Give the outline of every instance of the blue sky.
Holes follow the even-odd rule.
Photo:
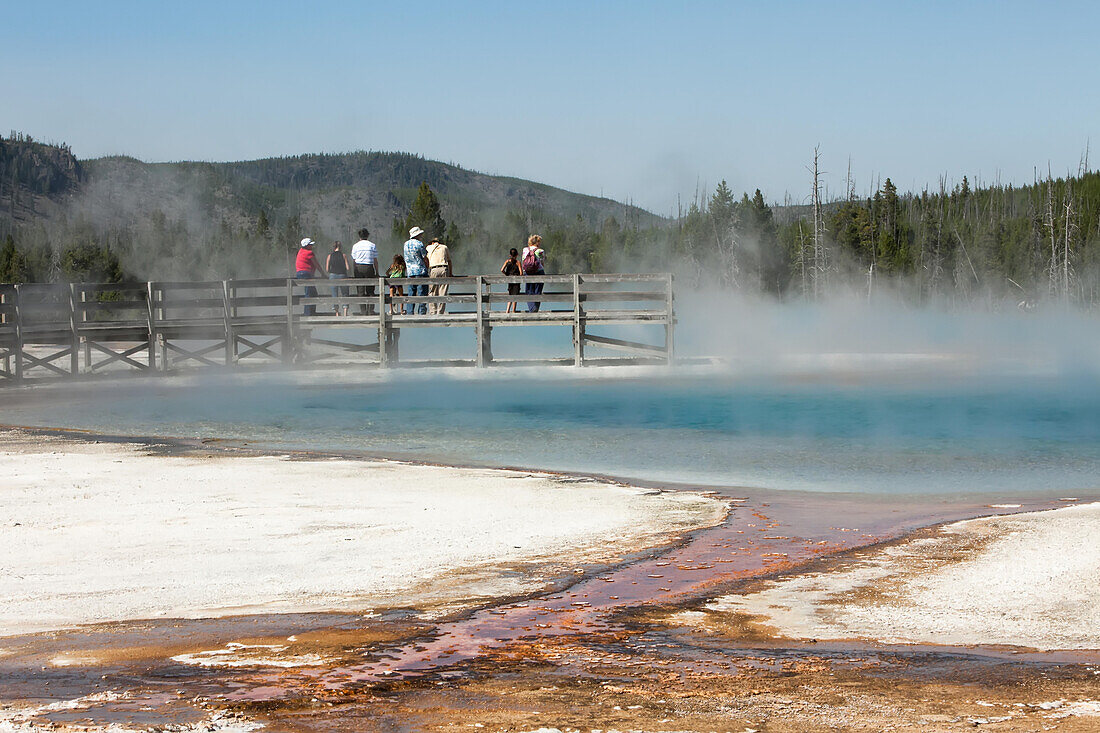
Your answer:
[[[736,192],[761,187],[770,201],[801,200],[809,193],[808,162],[819,144],[828,187],[842,192],[849,156],[858,191],[889,175],[902,190],[934,185],[940,175],[1030,183],[1035,169],[1074,170],[1088,140],[1100,147],[1100,6],[1086,3],[986,2],[859,3],[845,2],[553,2],[386,2],[38,2],[6,3],[0,37],[0,127],[70,144],[81,158],[124,152],[145,160],[233,160],[290,154],[364,149],[409,151],[487,172],[521,176],[580,191],[631,200],[663,214],[724,177]]]

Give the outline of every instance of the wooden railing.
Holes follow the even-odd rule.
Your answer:
[[[482,366],[492,363],[492,328],[499,326],[546,325],[571,326],[573,333],[573,354],[568,363],[588,364],[587,345],[628,353],[628,360],[674,361],[673,276],[665,274],[577,274],[516,277],[486,276],[442,278],[298,279],[279,278],[193,282],[153,282],[134,284],[42,284],[0,285],[0,383],[42,376],[73,376],[126,367],[141,371],[170,371],[182,365],[225,366],[268,359],[288,364],[314,363],[342,353],[386,365],[397,363],[397,337],[402,328],[474,327],[476,336],[476,357],[468,362]],[[616,326],[648,323],[664,327],[663,343],[654,345],[589,333],[591,326]],[[332,336],[330,331],[350,328],[377,332],[377,342],[365,344]],[[509,284],[542,286],[542,293],[508,294]],[[515,312],[505,312],[509,303],[516,303]]]

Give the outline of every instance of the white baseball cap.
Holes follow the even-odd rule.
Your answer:
[[[305,247],[312,246],[316,243],[310,238],[306,237],[301,240],[300,246],[304,248]]]

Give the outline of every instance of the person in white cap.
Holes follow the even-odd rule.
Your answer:
[[[324,271],[317,259],[313,250],[315,243],[311,238],[307,237],[301,240],[296,259],[296,279],[312,279],[315,270],[323,276],[325,275]],[[304,288],[303,296],[308,298],[317,297],[317,289],[311,285]],[[304,310],[304,316],[312,316],[316,314],[316,305],[305,305]]]
[[[403,250],[404,259],[406,264],[406,277],[409,281],[407,288],[409,296],[428,296],[428,285],[415,283],[412,279],[428,277],[427,252],[425,245],[418,237],[425,231],[416,225],[409,230],[409,240],[404,243]],[[416,303],[407,303],[405,313],[410,316],[416,312]],[[419,314],[423,315],[427,313],[427,303],[419,303]]]

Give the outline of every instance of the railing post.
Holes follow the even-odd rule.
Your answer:
[[[574,361],[574,365],[578,367],[582,366],[584,361],[584,332],[585,326],[582,318],[580,292],[580,275],[575,273],[572,277],[574,322],[573,327]]]
[[[92,371],[92,363],[91,344],[86,336],[83,340],[84,362],[86,371]],[[87,292],[81,289],[79,301],[81,310],[80,324],[87,323],[87,311],[86,307],[87,299]]]
[[[388,348],[390,326],[389,319],[388,294],[385,277],[379,277],[377,294],[379,319],[378,326],[378,345],[380,366],[387,368],[390,364],[390,356]]]
[[[483,276],[476,276],[476,296],[475,300],[476,310],[476,357],[475,362],[477,367],[485,367],[491,359],[491,354],[489,342],[489,336],[486,322],[484,288],[484,281]]]
[[[293,309],[293,296],[294,280],[288,277],[286,288],[286,328],[285,347],[283,351],[283,361],[288,364],[293,363],[297,349]]]
[[[225,338],[225,363],[227,367],[236,364],[236,337],[233,329],[232,318],[230,303],[230,288],[228,280],[222,280],[223,309],[224,334]]]
[[[164,333],[160,332],[158,327],[157,338],[160,349],[160,356],[161,370],[166,373],[169,371],[170,363],[170,358],[168,344],[168,338]],[[167,321],[167,309],[165,303],[165,292],[163,287],[157,287],[154,283],[153,292],[159,296],[154,311],[156,323]]]
[[[14,382],[14,373],[11,366],[14,344],[12,344],[12,348],[8,348],[5,352],[3,369]],[[7,324],[10,320],[6,314],[6,309],[0,308],[0,325]],[[8,304],[8,296],[2,291],[0,291],[0,306]],[[14,327],[13,329],[13,341],[14,339]]]
[[[80,372],[79,362],[80,340],[78,321],[77,292],[77,285],[74,283],[69,283],[70,330],[71,334],[70,365],[70,372],[72,376],[77,376]],[[83,312],[82,307],[79,311]]]
[[[21,286],[17,283],[14,287],[14,300],[15,314],[14,318],[15,330],[15,340],[13,345],[14,355],[14,372],[16,384],[22,382],[23,378],[23,350],[22,307]]]
[[[666,277],[666,311],[665,340],[666,354],[667,364],[672,365],[675,361],[675,340],[674,336],[675,318],[674,307],[673,274],[669,273]]]
[[[153,282],[150,280],[145,283],[145,305],[146,317],[149,334],[149,339],[147,343],[148,351],[149,371],[157,371],[157,336],[156,315],[153,311]]]

